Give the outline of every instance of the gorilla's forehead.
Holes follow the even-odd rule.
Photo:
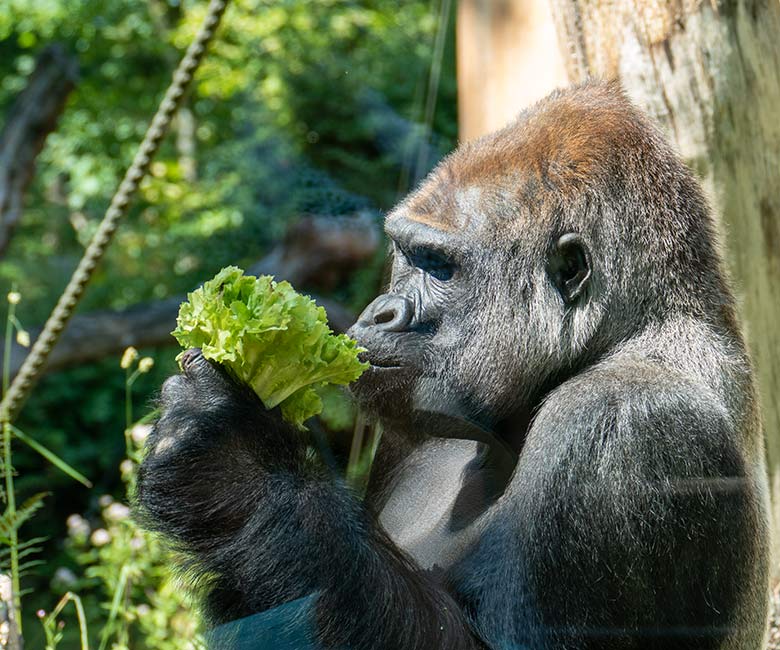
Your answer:
[[[422,226],[422,230],[440,231],[449,235],[453,233],[462,233],[466,235],[477,235],[479,230],[485,226],[487,221],[482,213],[483,206],[487,203],[487,189],[477,184],[460,187],[452,183],[438,184],[431,179],[413,195],[401,204],[388,215],[386,222],[386,231],[396,239],[403,238],[405,230],[413,226],[405,226],[403,222],[413,222]],[[496,205],[493,200],[490,205]]]
[[[550,206],[605,183],[622,167],[651,153],[655,137],[653,129],[630,103],[616,84],[592,83],[555,94],[521,114],[516,121],[499,131],[461,146],[439,165],[417,191],[392,213],[388,220],[401,216],[446,232],[468,231],[474,228],[493,230],[516,225],[525,216],[544,217]]]

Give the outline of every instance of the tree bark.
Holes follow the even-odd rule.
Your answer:
[[[780,3],[776,0],[624,0],[617,2],[591,0],[552,0],[553,13],[571,81],[579,81],[591,76],[619,78],[629,95],[658,121],[689,164],[700,175],[712,200],[727,249],[727,258],[736,284],[760,390],[772,484],[776,528],[780,518],[780,336],[780,89]]]
[[[4,253],[22,213],[24,193],[34,174],[35,161],[48,135],[54,128],[68,96],[74,86],[78,73],[77,59],[67,54],[59,45],[51,45],[42,51],[27,85],[13,104],[0,134],[0,257]]]
[[[457,56],[459,131],[460,141],[467,141],[499,128],[513,120],[522,109],[544,97],[556,88],[567,85],[566,71],[556,41],[555,28],[550,11],[548,0],[460,0],[458,4],[457,27]]]

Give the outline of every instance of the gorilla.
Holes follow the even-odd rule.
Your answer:
[[[136,500],[146,526],[164,534],[179,551],[213,625],[241,619],[309,596],[312,647],[360,650],[673,649],[758,650],[765,636],[768,584],[768,514],[763,441],[752,372],[706,200],[697,182],[656,130],[615,83],[593,82],[554,94],[520,115],[512,125],[452,152],[385,220],[393,257],[389,288],[363,311],[350,333],[366,348],[370,368],[353,387],[362,408],[382,422],[385,431],[366,496],[362,500],[308,451],[305,439],[195,349],[185,354],[182,373],[165,381],[161,409],[140,473]],[[271,640],[259,638],[245,647],[275,648]]]

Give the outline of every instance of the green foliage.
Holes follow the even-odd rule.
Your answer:
[[[42,506],[46,493],[38,493],[27,499],[24,503],[17,507],[15,513],[10,513],[7,509],[0,517],[0,543],[7,546],[10,545],[13,532],[18,531],[20,527],[32,517]]]
[[[346,212],[366,205],[365,196],[382,209],[397,198],[402,173],[394,156],[388,157],[376,141],[375,128],[360,103],[364,90],[377,91],[402,118],[420,119],[436,20],[427,3],[385,0],[357,3],[299,0],[277,1],[241,0],[231,5],[220,33],[202,67],[186,106],[193,116],[196,177],[189,176],[176,140],[183,134],[181,121],[165,144],[137,201],[86,297],[84,308],[119,308],[187,290],[228,263],[252,261],[284,231],[284,225],[303,211]],[[40,323],[94,230],[168,82],[173,65],[193,35],[207,3],[189,3],[186,10],[176,2],[137,0],[76,1],[54,0],[14,0],[0,4],[0,109],[8,107],[34,65],[34,56],[44,43],[56,41],[78,57],[82,75],[56,131],[47,138],[21,228],[11,245],[9,261],[0,265],[0,279],[22,285],[28,298],[23,318]],[[455,142],[454,76],[445,76],[434,130]]]
[[[89,633],[99,633],[99,650],[110,647],[114,650],[155,648],[162,650],[194,650],[204,646],[198,631],[198,620],[185,593],[170,570],[170,553],[155,536],[141,529],[133,519],[126,502],[132,501],[143,445],[152,425],[139,422],[126,430],[127,457],[118,465],[126,496],[119,501],[106,493],[98,499],[99,515],[91,522],[79,513],[68,516],[64,559],[66,563],[55,571],[52,583],[53,591],[67,590],[52,612],[39,611],[47,650],[53,650],[62,642],[75,643],[75,628],[67,629],[60,613],[68,601],[74,602],[79,623],[78,636],[83,650]],[[123,356],[121,365],[129,372],[125,381],[129,387],[140,374],[148,372],[153,365],[148,357],[138,359],[129,349]],[[36,505],[32,502],[17,509],[16,520],[23,520],[35,511]],[[0,519],[0,535],[5,530]]]
[[[270,276],[245,276],[238,267],[226,267],[200,288],[188,295],[188,302],[182,303],[173,335],[184,348],[200,348],[205,357],[224,365],[241,381],[251,386],[268,409],[280,406],[283,418],[302,429],[304,420],[322,412],[322,401],[314,388],[328,384],[346,385],[358,378],[369,365],[358,360],[358,353],[364,350],[344,334],[335,335],[328,326],[325,310],[308,297],[297,293],[288,282],[274,282]]]
[[[69,559],[82,569],[82,579],[74,573],[60,572],[66,576],[66,586],[69,590],[90,594],[84,601],[89,630],[100,630],[99,650],[110,646],[114,650],[153,648],[161,650],[193,650],[203,645],[198,629],[198,621],[182,588],[170,571],[171,561],[168,552],[157,538],[139,528],[130,515],[130,510],[123,500],[116,500],[108,494],[99,498],[100,514],[94,527],[84,516],[76,514],[69,515],[66,546]],[[149,430],[149,425],[136,425],[131,431],[132,450],[130,456],[121,462],[120,471],[130,499],[134,487],[141,446]]]
[[[344,389],[331,384],[327,384],[316,389],[323,406],[322,411],[319,415],[321,421],[330,431],[343,431],[350,430],[353,426],[355,421],[356,411],[355,405],[351,398],[346,394]]]
[[[138,527],[131,517],[128,506],[106,494],[99,498],[100,514],[93,525],[81,515],[73,514],[68,517],[67,558],[81,570],[81,577],[71,570],[59,570],[59,586],[85,594],[84,603],[87,626],[93,636],[99,631],[99,648],[153,648],[161,650],[191,650],[202,647],[203,643],[198,633],[198,621],[192,609],[192,605],[170,571],[171,561],[168,552],[157,538]],[[137,425],[130,431],[134,451],[120,465],[121,475],[130,495],[132,491],[140,455],[139,451],[150,425]]]
[[[369,95],[394,119],[421,122],[437,21],[437,0],[232,0],[218,37],[177,120],[78,311],[125,308],[141,302],[185,293],[228,264],[248,265],[261,257],[295,219],[306,213],[345,215],[369,208],[381,213],[405,190],[419,137],[444,151],[456,142],[454,56],[448,46],[432,129],[414,127],[418,140],[389,137],[381,131],[392,120],[366,106]],[[0,287],[20,286],[26,296],[15,317],[20,330],[42,323],[63,288],[127,166],[179,59],[205,12],[206,0],[5,0],[0,3],[0,121],[24,86],[41,48],[55,41],[79,60],[80,77],[55,130],[44,143],[21,221],[0,264]],[[116,643],[123,629],[132,648],[170,648],[178,636],[164,625],[170,618],[189,630],[190,618],[165,570],[164,552],[147,539],[143,551],[132,555],[130,544],[136,533],[129,522],[109,522],[95,494],[123,495],[126,487],[117,469],[128,451],[120,426],[129,418],[124,399],[130,375],[118,372],[115,358],[43,376],[16,425],[39,449],[13,434],[14,483],[21,502],[45,490],[50,494],[23,527],[24,538],[42,547],[43,563],[23,576],[26,646],[79,648],[79,630],[71,623],[69,590],[78,589],[94,643],[110,613],[117,577],[124,565],[130,600],[138,609],[117,608],[109,642]],[[154,350],[155,366],[132,382],[137,412],[144,411],[165,377],[176,370],[174,349]],[[361,308],[382,280],[383,253],[333,295],[351,308]],[[342,393],[324,391],[322,421],[330,431],[351,429],[351,407]],[[91,528],[108,530],[112,541],[100,547],[68,537],[65,517],[78,511]],[[92,491],[66,475],[66,467],[96,484]],[[48,612],[40,626],[33,613],[40,607]],[[95,571],[84,577],[81,562]]]
[[[48,614],[42,610],[38,612],[38,616],[41,621],[45,638],[45,650],[55,650],[64,637],[64,631],[65,625],[64,621],[59,619],[60,613],[68,603],[73,602],[79,626],[80,644],[81,650],[89,650],[89,643],[86,616],[80,596],[68,591],[60,600],[52,611]]]
[[[34,495],[25,500],[22,504],[12,507],[6,498],[6,507],[0,519],[0,569],[6,574],[16,575],[15,586],[28,571],[42,562],[35,557],[41,552],[41,538],[35,538],[19,541],[19,530],[26,523],[40,510],[47,494],[42,492]]]

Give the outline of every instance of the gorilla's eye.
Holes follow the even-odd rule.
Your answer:
[[[435,278],[441,281],[445,281],[449,280],[453,277],[455,270],[455,265],[450,261],[442,253],[430,248],[417,248],[404,252],[410,264],[420,269]]]

